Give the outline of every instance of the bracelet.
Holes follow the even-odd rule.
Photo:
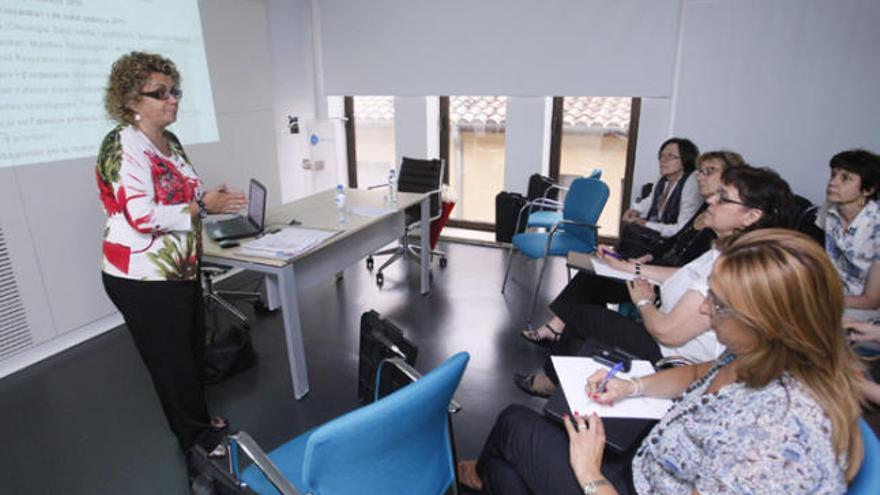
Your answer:
[[[638,276],[641,275],[642,264],[639,262],[635,262],[634,265],[634,274]]]
[[[634,391],[628,396],[633,397],[638,397],[643,395],[644,389],[644,384],[643,380],[639,377],[633,377],[629,380],[634,384]]]
[[[638,309],[646,305],[655,303],[654,302],[654,301],[650,299],[640,299],[635,303]]]

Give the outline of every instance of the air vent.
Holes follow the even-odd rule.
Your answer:
[[[32,345],[32,339],[25,312],[12,267],[12,262],[2,228],[0,226],[0,361],[16,353],[26,349]]]

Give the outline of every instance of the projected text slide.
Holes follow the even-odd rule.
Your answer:
[[[174,60],[181,74],[184,92],[177,123],[171,128],[185,144],[216,141],[218,134],[197,0],[0,0],[0,167],[55,161],[96,155],[100,139],[115,124],[106,117],[103,104],[103,95],[112,62],[125,53],[135,50],[159,53]]]

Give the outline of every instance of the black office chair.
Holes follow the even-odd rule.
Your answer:
[[[222,274],[227,272],[230,268],[204,264],[200,266],[203,296],[207,310],[212,310],[217,306],[223,308],[247,326],[247,316],[242,312],[223,296],[251,299],[255,310],[260,311],[266,311],[266,306],[263,302],[263,298],[260,292],[222,290],[216,289],[214,278]]]
[[[444,166],[443,159],[416,159],[403,157],[399,170],[398,191],[418,193],[431,193],[430,202],[430,216],[432,221],[440,217],[442,213],[441,200],[441,189]],[[420,262],[420,246],[410,244],[409,239],[410,234],[417,231],[420,226],[421,210],[421,205],[415,205],[406,209],[405,214],[406,228],[398,246],[374,253],[367,258],[366,263],[368,269],[372,270],[374,263],[373,256],[391,254],[390,258],[383,263],[376,273],[376,283],[381,288],[384,282],[383,270],[401,257]],[[441,267],[446,267],[446,254],[438,250],[431,250],[431,261],[437,255]]]

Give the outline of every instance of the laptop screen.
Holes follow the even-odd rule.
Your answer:
[[[255,180],[251,179],[250,183],[248,205],[248,217],[256,226],[262,229],[264,225],[264,221],[266,197],[266,190],[264,186]]]

